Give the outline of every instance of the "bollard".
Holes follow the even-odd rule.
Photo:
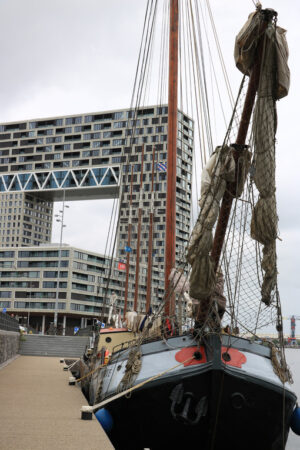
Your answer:
[[[72,376],[70,377],[69,378],[69,385],[75,385],[76,378]]]
[[[82,406],[81,409],[81,419],[84,420],[92,420],[92,412],[90,411],[90,407],[88,406]]]

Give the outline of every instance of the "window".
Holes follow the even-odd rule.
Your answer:
[[[7,301],[0,301],[0,308],[10,308],[11,302]]]
[[[113,145],[125,145],[125,139],[113,139]]]
[[[77,124],[81,124],[82,122],[82,117],[72,117],[70,118],[66,118],[66,125]]]
[[[11,298],[11,291],[0,291],[0,298]]]
[[[43,284],[43,288],[52,288],[52,289],[57,287],[57,282],[55,281],[44,281]],[[59,288],[66,289],[67,287],[67,282],[59,282]]]
[[[12,251],[1,251],[0,254],[0,258],[13,258],[14,256],[14,252]]]
[[[116,120],[120,119],[124,116],[124,112],[120,111],[122,112],[115,112],[113,115],[113,119]]]

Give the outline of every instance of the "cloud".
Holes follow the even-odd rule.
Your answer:
[[[117,219],[115,215],[116,205],[113,210],[114,200],[91,200],[89,201],[79,201],[65,202],[70,207],[65,209],[64,221],[65,227],[63,233],[63,242],[78,248],[89,250],[95,252],[104,254],[106,249],[106,255],[111,254],[113,225]],[[56,222],[54,217],[53,225],[52,242],[59,243],[60,237],[61,223]],[[62,209],[62,202],[56,202],[54,208],[54,216]]]

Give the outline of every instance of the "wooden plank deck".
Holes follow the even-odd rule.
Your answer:
[[[0,369],[0,422],[1,426],[0,439],[0,450],[98,450],[111,450],[113,447],[107,436],[93,415],[93,420],[81,420],[81,406],[88,404],[78,385],[68,386],[68,379],[71,374],[67,371],[63,371],[64,364],[60,364],[60,357],[43,357],[21,356]]]

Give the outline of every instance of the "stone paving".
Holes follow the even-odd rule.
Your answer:
[[[43,357],[21,356],[0,369],[0,450],[110,450],[114,448],[96,419],[86,421],[81,419],[81,406],[88,404],[78,385],[68,386],[68,379],[71,374],[67,371],[63,371],[64,364],[60,364],[60,357]]]

